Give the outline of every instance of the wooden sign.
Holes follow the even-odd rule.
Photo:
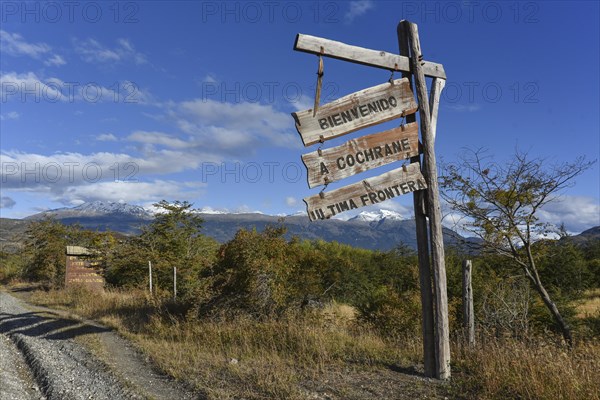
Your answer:
[[[447,76],[442,65],[424,60],[416,24],[403,20],[396,26],[401,55],[353,46],[344,43],[303,34],[297,34],[294,49],[320,56],[314,109],[293,113],[297,128],[305,147],[404,115],[409,123],[402,132],[398,128],[352,140],[333,148],[305,154],[302,158],[308,170],[308,187],[326,184],[410,156],[413,164],[328,192],[322,192],[304,199],[310,221],[328,219],[342,212],[382,202],[407,193],[416,192],[414,200],[423,322],[424,369],[426,376],[442,379],[450,379],[450,348],[445,261],[434,143],[440,94]],[[323,56],[392,71],[402,71],[403,79],[359,91],[318,108],[323,71]],[[412,78],[415,84],[420,121],[421,146],[416,137],[415,113],[417,106],[411,92]],[[427,91],[426,76],[433,77],[430,100]],[[423,153],[423,175],[419,161],[419,147]]]
[[[353,139],[339,146],[304,154],[302,159],[307,168],[308,186],[311,188],[337,181],[356,174],[400,160],[409,158],[419,154],[418,130],[418,124],[415,122],[382,132]]]
[[[95,267],[99,264],[99,260],[95,257],[94,253],[85,247],[75,246],[67,246],[66,257],[65,286],[68,287],[76,285],[88,287],[93,290],[99,290],[103,289],[105,281],[103,277],[97,273]]]
[[[407,78],[401,78],[390,83],[386,83],[356,92],[319,107],[317,114],[313,115],[313,109],[292,113],[296,122],[296,126],[305,146],[328,140],[351,132],[416,112],[417,106]]]
[[[407,57],[383,51],[368,49],[346,44],[341,42],[331,40],[303,34],[298,34],[295,41],[294,50],[320,55],[326,56],[342,60],[380,68],[388,70],[411,72],[410,65],[410,59]],[[426,61],[422,61],[422,67],[425,75],[431,77],[446,79],[446,75],[442,64],[435,63]]]
[[[304,199],[307,206],[307,213],[311,221],[328,219],[339,213],[378,203],[409,193],[427,188],[425,180],[421,173],[419,163],[414,163],[407,166],[393,170],[376,177],[369,178],[359,182],[328,192],[321,193]]]

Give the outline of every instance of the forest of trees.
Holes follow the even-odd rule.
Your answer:
[[[228,317],[243,313],[254,318],[273,318],[321,306],[332,301],[353,306],[357,311],[359,320],[388,335],[418,334],[420,327],[420,305],[417,257],[413,250],[400,244],[393,251],[385,252],[360,249],[336,243],[285,238],[285,221],[262,232],[241,230],[228,243],[220,244],[202,233],[202,221],[189,202],[161,202],[156,205],[163,211],[138,236],[125,236],[109,232],[94,232],[48,219],[30,223],[23,252],[18,254],[2,254],[1,280],[21,279],[41,283],[47,287],[61,287],[64,281],[66,245],[86,246],[97,251],[102,261],[100,268],[110,288],[148,288],[148,261],[152,261],[156,297],[172,297],[173,267],[177,267],[178,292],[177,309],[183,315]],[[480,331],[496,336],[510,335],[519,337],[550,330],[560,332],[560,327],[534,290],[519,264],[498,254],[464,255],[453,249],[447,249],[448,289],[452,332],[458,332],[461,319],[461,263],[467,257],[473,260],[473,281],[477,325]],[[539,277],[569,325],[580,335],[600,335],[600,318],[575,318],[575,307],[587,289],[600,288],[600,241],[591,241],[579,246],[567,237],[560,240],[536,241],[532,246]]]

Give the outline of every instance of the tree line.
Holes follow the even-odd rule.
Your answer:
[[[120,288],[146,288],[148,284],[147,264],[152,261],[156,296],[169,298],[173,282],[173,267],[177,268],[178,308],[196,316],[248,314],[258,318],[268,318],[312,308],[333,301],[345,303],[354,307],[363,321],[390,335],[417,332],[420,328],[419,278],[417,257],[413,250],[400,243],[391,252],[372,251],[320,240],[286,239],[285,221],[261,231],[240,229],[228,243],[221,244],[202,233],[202,218],[188,201],[163,202],[154,205],[159,211],[151,223],[143,227],[140,235],[126,236],[110,232],[94,232],[75,225],[67,226],[50,219],[30,222],[23,251],[19,255],[1,254],[3,267],[0,271],[0,279],[21,278],[42,283],[49,287],[59,287],[64,283],[66,245],[77,245],[96,249],[101,260],[99,267],[109,286]],[[502,167],[480,150],[467,152],[456,165],[446,166],[440,180],[445,201],[466,219],[462,227],[481,239],[476,255],[462,253],[457,249],[448,249],[446,261],[451,324],[461,319],[461,263],[467,257],[474,259],[473,287],[479,327],[494,335],[527,335],[536,330],[552,329],[560,332],[567,343],[572,342],[572,329],[587,319],[575,318],[575,307],[589,289],[600,288],[600,240],[591,240],[580,246],[569,239],[563,230],[561,240],[540,239],[552,229],[539,218],[540,209],[572,184],[571,180],[595,164],[581,159],[548,167],[544,161],[519,152]],[[599,316],[591,316],[589,329],[598,334]]]
[[[153,264],[155,296],[166,299],[172,297],[173,267],[177,268],[178,312],[197,317],[233,317],[241,312],[256,318],[275,318],[290,313],[300,313],[333,301],[354,306],[360,320],[387,335],[417,334],[420,329],[420,306],[418,264],[415,252],[402,244],[387,252],[368,250],[332,242],[285,237],[285,221],[261,231],[240,229],[230,241],[220,244],[202,233],[202,220],[190,202],[160,202],[155,205],[161,210],[150,224],[144,227],[139,235],[125,236],[110,232],[95,232],[49,219],[31,222],[27,231],[26,245],[19,255],[2,254],[3,265],[11,265],[11,276],[6,276],[7,267],[0,278],[19,278],[41,283],[48,287],[62,287],[64,283],[66,245],[81,245],[98,251],[101,261],[98,267],[110,287],[148,289],[148,260]],[[458,332],[461,318],[461,263],[466,256],[474,260],[473,283],[478,326],[492,335],[528,335],[533,332],[547,329],[562,330],[549,311],[532,291],[518,264],[498,254],[465,255],[455,248],[447,251],[448,286],[451,325]],[[586,290],[600,287],[600,241],[592,241],[580,246],[566,239],[558,241],[538,241],[532,245],[539,277],[571,326],[577,326],[574,304],[582,299]]]

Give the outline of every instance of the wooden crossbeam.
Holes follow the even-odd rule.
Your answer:
[[[367,49],[331,40],[303,34],[298,34],[295,41],[294,50],[331,57],[342,60],[374,67],[390,70],[407,72],[411,72],[410,58],[399,55],[382,51]],[[421,61],[423,71],[426,76],[446,79],[446,76],[443,65],[426,61]]]

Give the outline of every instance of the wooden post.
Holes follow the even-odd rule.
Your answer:
[[[152,276],[152,266],[151,261],[148,261],[149,269],[149,286],[150,294],[152,297],[153,293]]]
[[[423,144],[425,178],[428,185],[427,200],[430,234],[431,256],[433,270],[435,299],[436,303],[435,312],[436,371],[435,377],[439,379],[449,379],[451,374],[450,369],[450,351],[447,294],[442,224],[436,160],[431,125],[431,117],[424,71],[421,65],[422,57],[417,25],[408,21],[402,21],[407,30],[411,52],[411,68],[414,78],[418,101],[421,131]]]
[[[175,302],[177,298],[177,278],[176,271],[177,271],[176,267],[173,267],[173,276],[174,294],[174,298]]]
[[[427,223],[424,201],[424,191],[418,191],[413,193],[413,200],[415,216],[417,247],[418,252],[419,274],[422,314],[423,349],[424,371],[425,375],[429,377],[435,377],[435,351],[434,330],[433,326],[434,322],[433,298],[428,240]],[[402,23],[400,23],[397,28],[398,41],[399,45],[400,55],[409,57],[408,37],[406,32]],[[416,118],[415,114],[411,114],[406,117],[406,123],[416,122]],[[403,72],[402,76],[408,78],[412,89],[412,77],[411,73]],[[418,155],[411,158],[411,163],[420,162],[421,157]]]
[[[463,328],[466,341],[469,346],[473,346],[475,342],[474,311],[472,285],[472,264],[471,260],[464,260],[462,266],[463,277],[462,282],[463,310]]]

